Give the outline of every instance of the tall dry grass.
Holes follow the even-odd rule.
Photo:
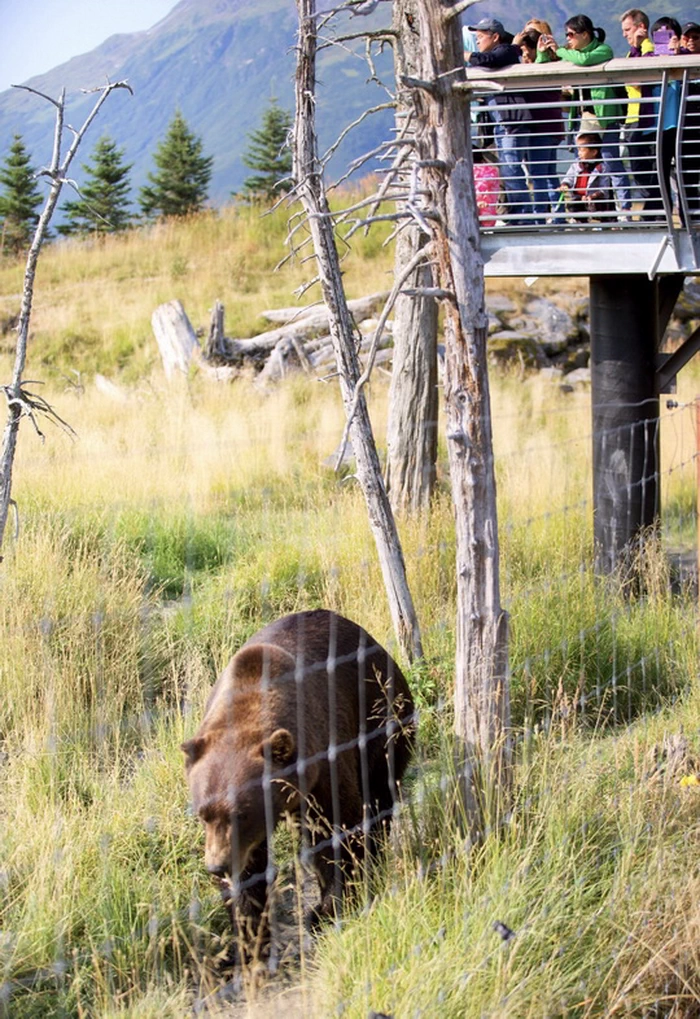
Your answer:
[[[0,571],[0,1007],[14,1017],[179,1015],[219,1005],[217,956],[226,949],[226,919],[201,865],[201,833],[188,811],[179,742],[194,729],[216,670],[252,631],[282,613],[324,604],[354,618],[390,647],[394,640],[362,497],[352,476],[337,477],[323,462],[337,446],[342,430],[342,406],[335,386],[294,378],[265,396],[245,381],[221,387],[198,377],[167,388],[144,340],[153,304],[180,295],[195,322],[218,295],[252,332],[252,309],[290,299],[262,277],[277,244],[248,236],[249,293],[219,292],[217,254],[242,250],[234,218],[242,212],[110,241],[102,247],[56,246],[45,253],[34,340],[35,368],[63,331],[103,311],[95,364],[115,373],[114,337],[134,327],[122,402],[110,402],[90,384],[66,387],[56,372],[45,394],[76,430],[77,440],[52,429],[43,445],[24,427],[15,471],[21,530]],[[649,545],[640,590],[625,590],[623,578],[601,586],[591,574],[590,401],[585,391],[565,394],[547,381],[505,375],[492,378],[505,603],[511,616],[511,672],[518,755],[516,807],[508,825],[477,854],[468,854],[444,800],[451,781],[450,711],[455,607],[454,540],[444,449],[440,451],[438,492],[431,513],[400,525],[428,658],[410,677],[421,712],[420,752],[408,783],[408,805],[371,905],[323,935],[298,971],[305,1015],[366,1015],[370,1008],[398,1015],[625,1015],[694,1014],[696,986],[697,791],[648,763],[665,735],[684,728],[698,754],[696,611],[688,590],[672,595],[664,548]],[[665,513],[676,541],[686,540],[694,524],[694,435],[687,407],[666,411],[662,428]],[[386,256],[375,249],[351,278],[359,290],[381,289]],[[386,416],[387,384],[377,377],[369,394],[380,441]],[[515,939],[502,943],[492,925],[497,919],[516,931]],[[0,268],[0,291],[7,293],[14,268]],[[681,405],[697,384],[682,380]]]

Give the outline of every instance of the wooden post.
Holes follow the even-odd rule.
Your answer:
[[[319,165],[315,127],[316,47],[316,0],[297,0],[299,23],[296,80],[296,114],[294,132],[294,169],[295,191],[306,212],[324,300],[329,313],[329,328],[337,363],[341,392],[347,415],[351,415],[350,436],[357,466],[357,475],[366,500],[370,526],[374,536],[394,627],[399,645],[409,660],[422,657],[420,631],[407,580],[402,548],[384,484],[364,394],[358,383],[361,375],[352,320],[345,295],[332,218]]]
[[[507,618],[500,604],[498,532],[490,402],[486,355],[487,323],[483,272],[469,130],[469,100],[452,85],[464,80],[461,32],[455,11],[439,0],[423,0],[418,9],[421,50],[420,79],[406,82],[414,87],[418,122],[416,134],[419,155],[437,222],[434,228],[438,287],[451,295],[445,301],[445,396],[449,461],[456,526],[457,560],[457,639],[455,692],[455,727],[463,749],[465,809],[472,838],[480,839],[502,814],[508,799],[511,766],[510,711],[507,660]]]

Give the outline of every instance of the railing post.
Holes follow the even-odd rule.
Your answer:
[[[696,417],[695,426],[696,448],[695,454],[696,468],[696,504],[697,526],[697,556],[698,578],[698,604],[700,608],[700,394],[695,399],[695,405]]]

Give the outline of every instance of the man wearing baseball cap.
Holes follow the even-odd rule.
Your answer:
[[[468,26],[470,30],[476,34],[477,52],[469,54],[469,62],[470,66],[494,69],[508,66],[520,61],[520,49],[512,44],[513,36],[506,31],[502,23],[494,18],[483,18],[475,26]]]
[[[526,156],[529,137],[529,124],[532,119],[526,94],[509,91],[495,95],[488,100],[491,119],[495,122],[494,134],[498,155],[499,170],[503,183],[509,225],[532,225],[527,217],[532,211],[532,202],[523,165]],[[465,55],[469,67],[477,67],[494,70],[517,64],[520,60],[520,48],[512,44],[512,35],[506,31],[502,23],[494,18],[484,18],[468,29],[475,34],[477,51]]]

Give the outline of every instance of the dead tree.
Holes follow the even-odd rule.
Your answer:
[[[323,298],[329,312],[331,337],[336,357],[341,391],[347,418],[347,431],[351,440],[357,466],[357,475],[366,500],[370,525],[375,539],[397,640],[409,660],[422,656],[420,632],[407,580],[402,549],[384,484],[363,389],[369,370],[362,374],[356,350],[356,337],[344,290],[334,230],[334,221],[328,203],[318,151],[315,126],[317,23],[315,0],[297,0],[299,27],[296,79],[296,113],[293,145],[295,196],[301,200],[311,235]],[[396,296],[392,293],[389,299],[392,304]]]
[[[487,319],[469,127],[470,121],[458,14],[468,3],[449,4],[443,0],[421,0],[418,10],[418,29],[421,46],[419,76],[404,80],[415,96],[417,154],[429,193],[426,204],[434,211],[433,246],[437,287],[444,293],[445,395],[448,453],[456,524],[457,568],[457,622],[455,696],[455,730],[464,750],[465,802],[471,834],[478,839],[507,801],[511,762],[509,693],[507,659],[507,618],[500,601],[498,531],[492,429],[486,354]]]
[[[56,106],[56,117],[51,165],[40,172],[50,180],[50,188],[34,234],[28,255],[24,277],[22,300],[17,330],[17,339],[12,377],[9,384],[0,386],[7,400],[7,416],[0,452],[0,549],[2,545],[10,507],[14,503],[11,498],[12,476],[19,426],[23,416],[29,417],[39,435],[43,438],[37,422],[37,415],[43,415],[64,427],[68,427],[43,398],[27,388],[31,383],[23,379],[26,362],[30,320],[37,263],[45,236],[63,186],[68,180],[67,173],[84,135],[110,93],[119,88],[131,89],[127,82],[116,82],[94,89],[99,97],[79,130],[68,128],[73,134],[73,140],[62,161],[61,156],[64,131],[65,89],[57,100],[26,86],[16,86],[39,96]]]
[[[416,267],[406,284],[419,292],[415,295],[402,292],[397,299],[394,312],[394,355],[389,397],[387,436],[386,480],[392,507],[395,512],[415,512],[428,507],[434,488],[436,474],[438,411],[437,365],[437,337],[438,305],[433,297],[425,296],[424,292],[432,283],[432,268],[424,262]],[[402,77],[417,75],[420,38],[417,27],[418,0],[393,0],[394,66],[397,85],[396,134],[409,142],[413,138],[414,106],[411,92],[400,84]],[[416,219],[404,224],[397,234],[395,252],[395,273],[398,278],[428,239]],[[412,150],[407,145],[396,154],[401,166],[399,178],[412,194],[420,185],[421,173],[410,158]]]

